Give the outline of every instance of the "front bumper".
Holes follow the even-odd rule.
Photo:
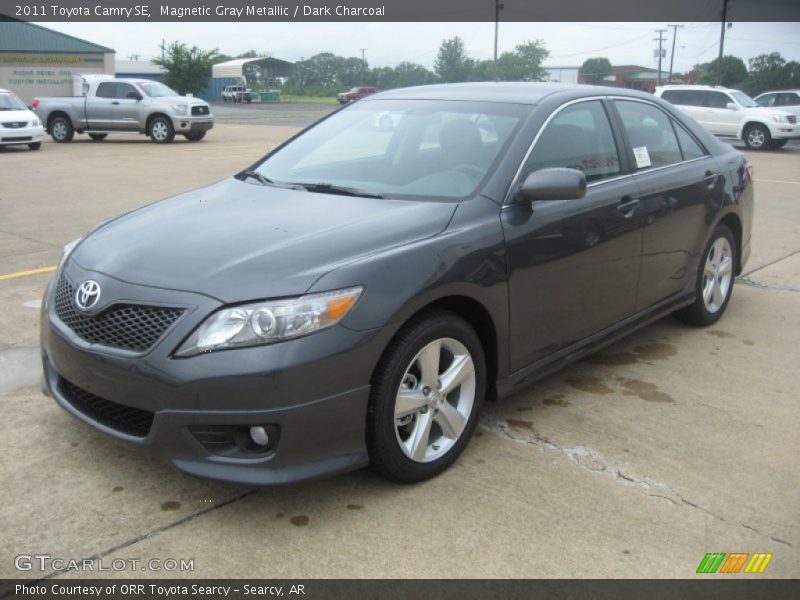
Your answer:
[[[772,139],[800,139],[800,125],[779,123],[779,124],[774,125],[771,131],[771,135]]]
[[[166,459],[182,471],[202,477],[255,485],[281,484],[325,476],[360,468],[369,463],[365,443],[365,422],[371,372],[391,333],[385,330],[357,332],[338,326],[314,335],[274,345],[215,352],[186,359],[172,359],[171,354],[188,332],[220,304],[214,300],[178,294],[177,304],[197,307],[187,311],[152,349],[140,355],[85,343],[63,324],[55,314],[52,290],[48,290],[42,313],[42,356],[46,387],[58,404],[73,416],[112,437],[130,442]],[[253,425],[266,425],[279,430],[277,445],[266,453],[243,454],[220,453],[197,432],[213,428],[248,428]],[[132,435],[90,412],[70,394],[71,385],[115,405],[114,410],[129,408],[152,414],[152,423],[143,435]],[[110,294],[128,300],[144,293],[152,297],[153,289],[117,283],[117,290],[103,274],[80,270],[70,265],[71,278],[89,276],[108,286]]]
[[[179,134],[192,133],[198,133],[208,131],[212,129],[214,125],[214,118],[212,113],[208,115],[180,117],[174,117],[173,121],[175,132]]]
[[[39,143],[43,141],[44,129],[42,126],[31,126],[20,128],[8,128],[0,126],[0,145],[9,145],[22,144]]]

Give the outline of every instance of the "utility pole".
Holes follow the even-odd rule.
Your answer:
[[[657,86],[661,85],[662,54],[662,43],[667,40],[663,37],[663,33],[667,31],[667,29],[658,29],[654,31],[658,34],[658,37],[653,40],[659,42],[658,51],[658,63],[657,82]]]
[[[361,48],[362,55],[361,74],[361,85],[364,85],[364,78],[366,63],[365,57],[365,53],[366,49],[365,48]]]
[[[729,0],[723,0],[722,16],[721,23],[720,40],[718,62],[716,72],[715,85],[721,85],[721,70],[723,57],[724,41],[727,17],[727,9]]]
[[[498,49],[499,23],[500,11],[505,7],[500,0],[495,0],[495,24],[494,47],[493,72],[493,78],[496,83],[498,80],[498,73],[497,69]]]
[[[669,76],[667,84],[671,83],[673,72],[673,64],[675,51],[675,47],[677,34],[677,28],[683,28],[683,25],[677,25],[673,24],[667,26],[673,28],[673,33],[672,46],[670,60],[669,72]]]

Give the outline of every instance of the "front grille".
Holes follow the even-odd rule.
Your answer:
[[[14,129],[15,128],[22,128],[26,126],[28,122],[26,121],[16,121],[14,122],[3,122],[2,125],[3,127],[8,128]]]
[[[209,108],[206,106],[199,105],[201,106],[193,106],[191,110],[191,114],[195,116],[206,115],[210,114],[209,113]]]
[[[76,409],[93,420],[119,432],[138,437],[147,438],[154,418],[153,412],[123,405],[102,398],[83,389],[59,376],[58,389],[62,396]]]
[[[5,142],[28,142],[32,141],[32,137],[29,136],[25,137],[17,136],[19,137],[3,137],[0,141]]]
[[[73,303],[75,288],[62,273],[57,283],[55,298],[55,312],[60,320],[86,342],[139,352],[143,352],[153,346],[173,323],[180,317],[184,310],[179,308],[132,304],[113,304],[95,316],[78,312]]]
[[[796,124],[796,115],[788,115],[787,118],[789,123],[794,124]]]

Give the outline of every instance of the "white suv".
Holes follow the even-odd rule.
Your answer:
[[[692,85],[675,85],[656,88],[655,95],[671,103],[696,120],[710,132],[720,137],[737,139],[743,141],[749,149],[761,150],[770,148],[777,149],[785,145],[788,140],[800,138],[800,128],[796,123],[796,115],[778,109],[761,107],[746,94],[738,90],[710,86]]]
[[[38,117],[14,94],[7,90],[0,88],[0,146],[11,145],[26,145],[32,150],[38,150],[41,146],[44,133],[42,124]]]

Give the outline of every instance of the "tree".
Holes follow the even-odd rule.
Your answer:
[[[727,87],[738,87],[747,77],[748,73],[744,62],[740,58],[730,55],[725,55],[722,60],[720,85]],[[710,62],[697,66],[703,68],[703,73],[699,79],[699,83],[712,85],[716,84],[716,78],[717,66],[719,59],[717,58]]]
[[[441,45],[438,52],[434,67],[435,72],[442,81],[447,83],[468,81],[472,78],[475,62],[467,56],[463,42],[460,37],[457,36],[452,38],[444,40]]]
[[[173,42],[167,46],[161,45],[162,56],[153,59],[153,63],[164,68],[164,83],[182,94],[190,93],[197,94],[205,88],[211,75],[211,68],[218,54],[217,49],[209,50],[201,50],[194,46],[190,48],[185,44],[180,42]]]
[[[386,67],[375,69],[371,72],[371,82],[383,89],[389,89],[393,88],[404,87],[434,83],[437,79],[435,74],[423,66],[415,63],[407,62],[402,62],[394,68]]]
[[[496,75],[499,81],[539,81],[546,80],[548,76],[547,70],[542,67],[542,63],[549,54],[541,40],[536,40],[517,45],[512,52],[504,52],[497,58]],[[472,79],[488,81],[495,79],[495,66],[493,60],[485,60],[474,63]]]
[[[606,76],[610,75],[612,66],[609,60],[605,57],[600,57],[586,59],[580,68],[579,73],[586,83],[594,85],[600,84]]]
[[[768,54],[763,54],[749,59],[749,74],[743,86],[744,90],[755,96],[765,91],[793,87],[797,82],[797,72],[796,63],[787,63],[780,53],[775,52]]]

